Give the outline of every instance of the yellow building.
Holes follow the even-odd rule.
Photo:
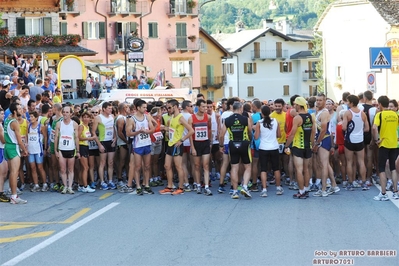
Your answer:
[[[224,86],[226,80],[226,76],[223,72],[222,65],[222,61],[223,59],[231,56],[228,51],[224,48],[211,36],[204,29],[200,28],[199,36],[201,41],[200,65],[200,69],[201,83],[200,93],[204,94],[205,98],[215,101],[219,101],[223,98]]]

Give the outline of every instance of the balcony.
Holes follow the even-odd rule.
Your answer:
[[[137,1],[135,2],[127,0],[114,0],[110,1],[106,1],[107,10],[107,14],[111,17],[116,15],[120,15],[124,17],[132,15],[132,16],[137,17],[145,13],[147,13],[148,2],[146,1]]]
[[[302,73],[302,77],[303,81],[318,81],[319,79],[316,75],[316,70],[306,70]]]
[[[78,16],[86,11],[86,1],[78,1],[74,0],[73,5],[69,6],[66,4],[67,0],[61,0],[60,3],[60,10],[59,15],[61,16],[65,16],[69,14],[73,15],[74,17]]]
[[[202,77],[201,80],[201,86],[204,88],[216,88],[218,89],[222,87],[226,82],[226,76],[212,76],[208,77]]]
[[[179,37],[171,38],[167,39],[167,48],[169,52],[174,52],[178,51],[183,52],[191,51],[196,52],[194,51],[199,51],[201,47],[201,44],[199,39],[191,39],[191,40],[186,36],[183,36]]]
[[[192,8],[188,7],[186,2],[181,2],[183,3],[176,3],[173,5],[172,5],[168,3],[165,4],[166,14],[170,17],[184,17],[188,16],[193,17],[197,17],[198,15],[198,6],[196,6]]]
[[[262,60],[271,59],[269,60],[274,60],[278,59],[285,60],[287,57],[288,59],[288,50],[276,49],[278,50],[251,50],[251,59],[254,60],[258,59]]]

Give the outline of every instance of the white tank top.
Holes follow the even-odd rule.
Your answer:
[[[181,112],[181,113],[186,121],[188,122],[189,118],[191,117],[191,114],[187,112]],[[183,143],[184,146],[190,146],[190,140],[188,139],[186,139]],[[187,135],[188,131],[185,127],[184,129],[183,133],[183,137]]]
[[[0,149],[4,149],[5,144],[3,144],[0,140]],[[0,127],[3,128],[2,124],[0,122]]]
[[[69,124],[67,125],[66,125],[64,120],[62,120],[60,126],[60,133],[58,149],[64,151],[68,151],[75,150],[76,145],[75,144],[74,129],[73,125],[74,120],[70,120]]]
[[[267,128],[263,126],[263,119],[261,119],[260,121],[259,119],[260,127],[260,134],[259,138],[260,140],[260,144],[259,149],[268,151],[272,150],[276,150],[280,147],[279,146],[276,135],[277,129],[279,125],[276,119],[271,119],[271,124],[272,128],[270,129]]]
[[[141,134],[136,135],[133,142],[133,148],[138,148],[151,145],[151,141],[150,134],[146,133],[139,133]],[[143,128],[146,130],[150,129],[149,128],[148,121],[146,116],[144,116],[144,119],[140,121],[134,115],[133,118],[135,122],[135,130],[136,132]]]
[[[114,136],[113,137],[114,131],[114,117],[110,115],[107,119],[104,115],[100,114],[101,123],[103,124],[104,128],[104,134],[103,139],[100,139],[100,141],[112,141]]]
[[[40,131],[40,123],[35,127],[37,128],[32,128],[30,124],[28,130],[28,150],[29,154],[42,154],[43,150],[42,146],[43,140],[43,136]]]
[[[212,112],[211,119],[211,127],[213,138],[214,138],[212,143],[215,144],[219,144],[219,140],[217,139],[218,127],[216,118],[216,114],[213,110]]]
[[[233,114],[233,112],[231,111],[227,111],[223,112],[220,119],[221,119],[221,123],[224,123],[224,120]],[[228,144],[230,139],[229,138],[229,133],[226,131],[224,138],[224,143],[225,145]]]
[[[351,112],[352,116],[352,120],[348,122],[347,130],[346,133],[346,137],[345,139],[349,141],[351,143],[355,144],[363,142],[364,138],[364,133],[363,135],[364,129],[364,123],[361,116],[362,112],[363,111],[358,111],[360,112],[356,113],[351,110],[348,110]]]
[[[126,125],[126,117],[122,115],[118,115],[118,116],[115,123],[115,129],[117,136],[117,143],[118,147],[120,145],[126,145],[126,143],[119,137],[118,132],[117,124],[119,119],[124,119],[124,128]],[[124,131],[123,129],[125,136],[126,137],[125,129]]]

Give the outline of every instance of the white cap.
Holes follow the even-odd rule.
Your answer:
[[[2,84],[5,88],[7,86],[12,83],[8,80],[4,80]]]

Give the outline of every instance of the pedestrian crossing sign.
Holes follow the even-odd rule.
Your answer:
[[[371,47],[370,50],[370,68],[373,69],[389,69],[393,66],[392,65],[391,47]]]

